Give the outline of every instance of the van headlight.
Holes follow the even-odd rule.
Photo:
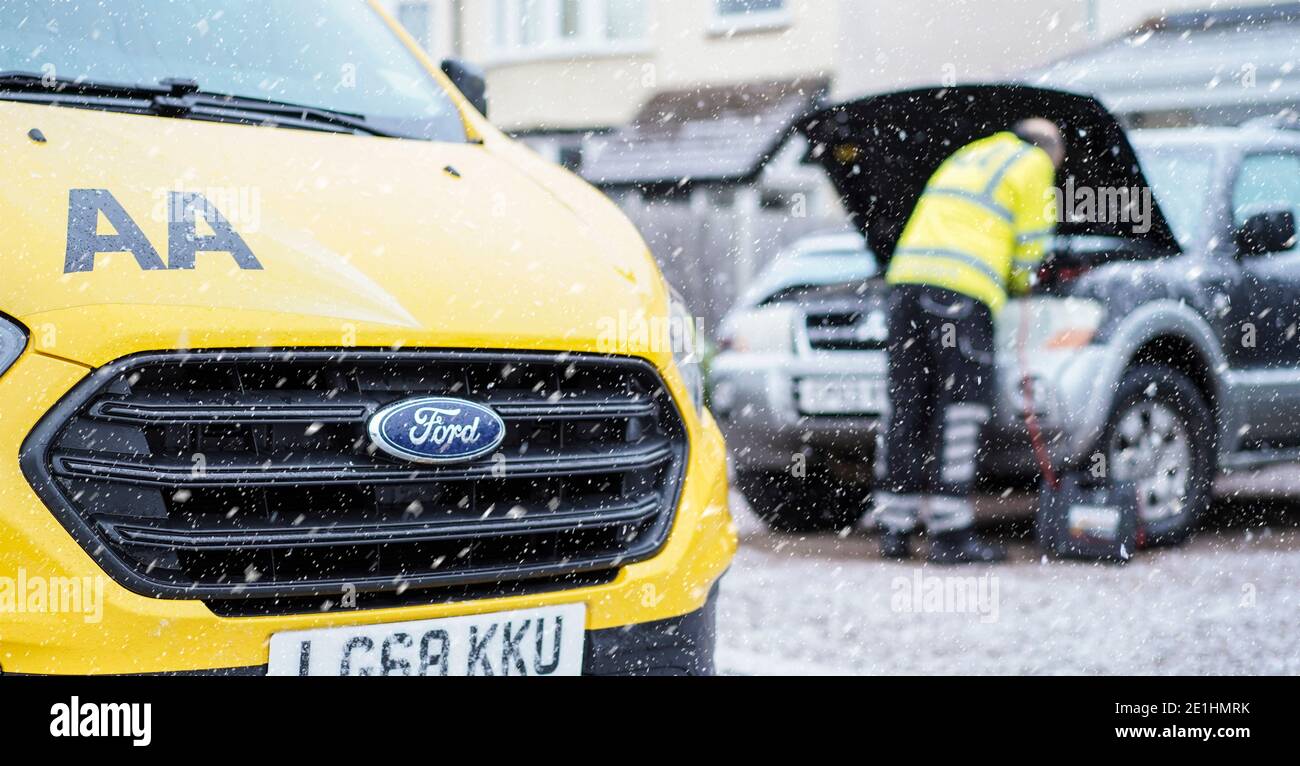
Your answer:
[[[23,327],[0,315],[0,375],[4,374],[21,355],[27,345],[27,334]]]
[[[695,316],[689,311],[680,295],[670,287],[669,339],[673,354],[673,358],[697,413],[702,416],[704,405],[704,378],[702,366],[703,349]]]

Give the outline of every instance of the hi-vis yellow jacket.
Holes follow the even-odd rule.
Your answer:
[[[889,284],[922,284],[946,288],[983,301],[997,314],[1009,295],[1027,292],[1055,228],[1056,208],[1053,192],[1055,168],[1048,154],[1006,131],[967,145],[942,164],[929,182],[899,242],[887,274]]]

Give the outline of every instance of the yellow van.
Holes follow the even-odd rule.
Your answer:
[[[0,670],[16,674],[513,675],[707,673],[713,668],[715,586],[735,553],[722,439],[703,403],[689,311],[673,296],[638,233],[603,195],[503,136],[486,121],[481,74],[456,61],[437,66],[374,4],[360,1],[4,0],[0,13]]]

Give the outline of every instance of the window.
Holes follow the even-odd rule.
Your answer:
[[[419,44],[426,51],[430,49],[431,41],[431,11],[429,2],[425,0],[411,0],[397,4],[397,19],[405,29]]]
[[[1201,239],[1207,222],[1205,212],[1210,207],[1210,194],[1213,182],[1215,165],[1214,156],[1204,153],[1139,146],[1137,148],[1144,174],[1153,191],[1155,198],[1179,242],[1186,246]]]
[[[546,0],[517,0],[519,43],[521,47],[537,47],[545,38],[548,19]]]
[[[513,0],[494,0],[494,14],[493,47],[498,50],[504,50],[510,45],[512,38],[512,12]]]
[[[1290,209],[1300,221],[1300,155],[1281,153],[1251,155],[1244,160],[1234,187],[1234,221],[1239,225],[1252,215],[1267,211]]]
[[[643,41],[647,33],[647,0],[495,0],[494,11],[495,17],[492,38],[496,52],[503,56],[543,54],[569,55],[618,49],[620,45]]]
[[[610,40],[634,40],[642,38],[645,33],[645,12],[643,0],[604,0],[605,10],[604,29],[605,37]]]
[[[774,28],[786,26],[790,20],[786,0],[714,0],[715,18],[713,26],[715,31],[724,31]]]
[[[716,0],[719,15],[724,16],[745,14],[780,13],[784,11],[784,0]]]
[[[560,36],[565,39],[576,39],[581,37],[583,32],[583,3],[579,0],[561,0],[560,7]]]

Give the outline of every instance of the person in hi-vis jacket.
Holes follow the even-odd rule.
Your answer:
[[[886,274],[890,292],[888,354],[891,413],[877,456],[878,483],[868,524],[882,529],[882,553],[889,558],[910,557],[909,536],[923,524],[931,540],[929,559],[939,563],[992,562],[1006,557],[1001,548],[983,543],[974,533],[973,492],[981,431],[990,418],[994,379],[994,318],[1012,294],[1028,293],[1055,229],[1054,178],[1066,155],[1061,130],[1047,119],[1033,118],[1019,123],[1012,129],[967,144],[944,162],[930,179],[902,235]]]

